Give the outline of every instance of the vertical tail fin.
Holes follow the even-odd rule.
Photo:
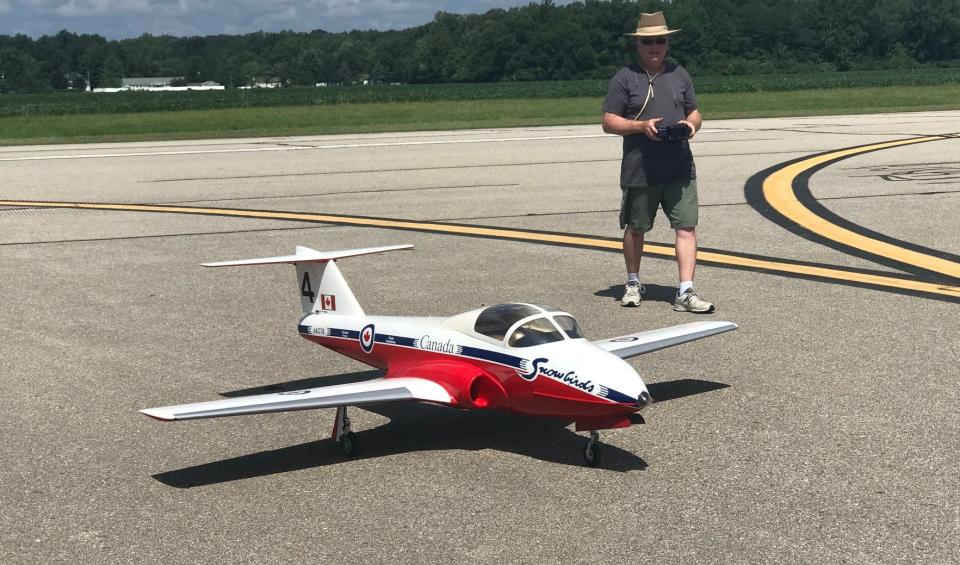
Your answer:
[[[362,309],[334,261],[330,260],[321,263],[305,262],[298,262],[294,263],[299,281],[301,306],[304,314],[321,312],[345,315],[365,315]]]
[[[294,255],[219,262],[201,264],[206,267],[241,266],[286,263],[296,265],[301,304],[304,313],[321,312],[344,315],[364,315],[363,311],[334,261],[343,258],[403,249],[412,249],[413,245],[390,246],[329,251],[324,252],[297,245]]]

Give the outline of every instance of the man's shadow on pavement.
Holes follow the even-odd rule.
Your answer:
[[[642,286],[644,290],[641,296],[643,301],[662,302],[673,304],[677,293],[677,288],[673,286],[668,286],[644,283]],[[606,289],[600,290],[594,293],[595,296],[611,298],[617,302],[621,301],[624,291],[624,284],[610,286]]]

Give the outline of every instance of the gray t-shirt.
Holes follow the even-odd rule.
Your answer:
[[[623,136],[623,155],[621,167],[621,186],[627,188],[645,187],[650,183],[658,184],[696,177],[694,161],[687,141],[652,141],[642,134]],[[689,113],[697,109],[697,101],[692,81],[686,70],[678,65],[667,63],[663,72],[653,78],[653,94],[639,119],[663,118],[660,124],[671,125],[686,117]],[[650,82],[647,73],[635,62],[628,67],[622,68],[610,81],[608,92],[602,108],[604,112],[615,114],[631,120],[637,119],[646,98]]]

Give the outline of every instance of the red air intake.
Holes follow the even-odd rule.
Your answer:
[[[474,377],[471,381],[468,390],[469,401],[475,408],[497,408],[503,405],[507,398],[506,392],[498,381],[484,374],[481,374]]]

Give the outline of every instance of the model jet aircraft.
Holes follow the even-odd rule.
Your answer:
[[[577,431],[591,432],[583,454],[587,465],[598,466],[601,454],[598,430],[623,427],[644,422],[638,412],[654,402],[641,378],[624,359],[736,329],[734,323],[719,321],[695,322],[597,341],[586,340],[572,315],[552,307],[523,303],[500,304],[470,311],[447,318],[427,317],[371,316],[364,312],[335,263],[337,259],[410,248],[412,244],[323,252],[298,246],[294,255],[203,264],[212,267],[288,263],[296,266],[303,315],[297,330],[306,339],[386,372],[383,377],[362,382],[146,409],[140,412],[162,421],[182,420],[332,407],[338,408],[331,437],[348,457],[357,451],[357,440],[351,429],[346,407],[405,401],[416,401],[469,409],[497,409],[524,414],[574,420]]]

